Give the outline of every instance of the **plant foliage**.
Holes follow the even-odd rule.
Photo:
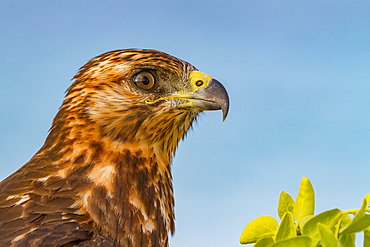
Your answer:
[[[289,194],[283,191],[281,192],[278,205],[278,215],[281,221],[279,225],[275,218],[268,216],[263,216],[256,219],[249,223],[244,229],[240,239],[240,244],[254,244],[253,247],[314,247],[318,246],[327,247],[355,247],[355,234],[359,232],[364,232],[364,247],[370,247],[370,210],[369,208],[370,194],[366,195],[361,208],[357,209],[343,211],[338,209],[329,210],[316,215],[314,214],[315,204],[315,196],[313,187],[309,179],[303,176],[295,202]]]

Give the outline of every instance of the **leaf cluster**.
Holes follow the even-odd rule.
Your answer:
[[[278,215],[281,221],[279,225],[275,218],[268,216],[262,216],[250,222],[245,228],[240,238],[240,244],[254,244],[253,247],[314,247],[318,246],[327,247],[355,247],[355,234],[359,232],[364,232],[364,247],[370,246],[370,210],[369,208],[370,194],[366,195],[361,208],[357,209],[343,211],[338,209],[329,210],[316,215],[314,214],[315,204],[315,196],[313,187],[308,178],[303,177],[295,202],[289,194],[283,191],[281,192],[278,205]]]

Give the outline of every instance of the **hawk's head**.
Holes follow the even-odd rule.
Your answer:
[[[193,121],[200,112],[206,110],[217,110],[222,109],[224,121],[227,115],[229,104],[228,94],[222,84],[208,75],[199,71],[188,63],[162,52],[153,50],[129,49],[109,52],[101,55],[89,61],[74,78],[75,82],[69,89],[62,110],[69,112],[66,117],[73,116],[70,112],[78,110],[80,114],[98,126],[102,135],[110,138],[115,141],[120,142],[156,144],[160,143],[165,151],[172,155],[179,140],[183,137]]]

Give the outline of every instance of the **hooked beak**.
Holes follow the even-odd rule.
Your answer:
[[[194,93],[190,94],[189,95],[188,101],[190,101],[194,107],[198,108],[202,110],[222,110],[223,116],[223,122],[226,118],[229,110],[229,99],[228,94],[224,86],[217,80],[212,78],[209,82],[207,86],[198,90]]]

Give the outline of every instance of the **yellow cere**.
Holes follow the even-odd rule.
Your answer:
[[[189,76],[190,82],[195,91],[196,91],[207,86],[209,82],[212,78],[212,77],[202,72],[198,71],[192,71]]]

